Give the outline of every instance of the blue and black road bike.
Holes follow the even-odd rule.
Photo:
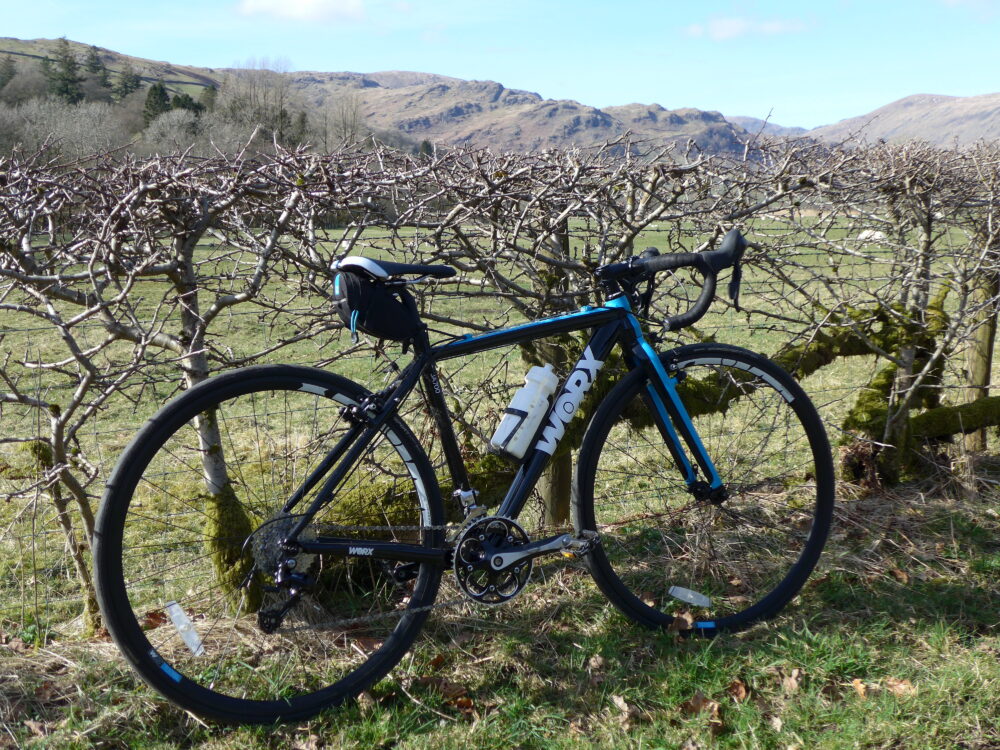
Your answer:
[[[499,605],[516,597],[528,583],[536,558],[559,554],[583,559],[602,593],[637,624],[707,635],[742,628],[777,613],[797,594],[816,563],[830,527],[835,489],[830,449],[820,418],[800,386],[774,362],[742,348],[708,342],[657,353],[641,330],[658,272],[689,267],[703,275],[703,289],[691,309],[666,321],[668,331],[691,325],[705,314],[714,296],[718,272],[733,267],[730,293],[738,294],[739,262],[747,242],[734,229],[716,251],[661,255],[649,253],[596,270],[602,304],[508,329],[456,337],[432,345],[406,284],[456,274],[449,266],[403,264],[353,257],[340,261],[334,284],[339,314],[354,331],[407,342],[414,358],[377,394],[332,372],[297,366],[261,366],[232,371],[205,381],[164,406],[131,441],[111,475],[97,522],[94,550],[99,599],[108,630],[131,664],[152,687],[187,710],[217,720],[240,722],[299,720],[354,696],[386,675],[409,649],[435,606],[443,576],[457,601]],[[484,507],[466,469],[436,369],[441,361],[574,331],[590,331],[583,354],[555,392],[498,508]],[[577,454],[572,496],[572,529],[534,540],[517,520],[588,390],[607,394],[597,403]],[[435,434],[443,460],[436,474],[418,437],[401,419],[399,407],[415,390],[423,393],[422,439]],[[602,384],[611,369],[625,373],[611,388]]]

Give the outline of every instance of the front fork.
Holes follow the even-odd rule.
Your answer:
[[[672,457],[683,475],[689,491],[698,499],[719,503],[726,499],[726,490],[715,466],[694,426],[690,416],[677,392],[677,388],[680,378],[673,375],[665,368],[658,354],[646,340],[634,315],[630,312],[627,317],[628,337],[627,343],[633,361],[644,369],[648,380],[643,398],[654,417],[654,421],[663,438]],[[694,465],[685,452],[684,443],[694,458]],[[698,479],[698,468],[706,479]]]

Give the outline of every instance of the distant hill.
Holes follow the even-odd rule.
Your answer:
[[[211,85],[218,85],[225,71],[160,62],[134,57],[110,50],[98,47],[99,56],[110,71],[119,73],[128,62],[146,84],[161,80],[173,91],[194,94],[199,90]],[[0,37],[0,56],[12,55],[16,63],[40,60],[45,56],[53,57],[59,40],[42,39],[28,40]],[[70,41],[69,45],[77,58],[81,61],[91,45]]]
[[[635,104],[600,109],[569,100],[548,100],[533,92],[509,89],[494,81],[471,81],[420,72],[387,71],[374,73],[332,72],[287,72],[293,88],[314,114],[348,100],[357,107],[370,130],[383,133],[399,133],[412,143],[425,140],[444,145],[464,145],[523,152],[553,147],[596,146],[630,132],[634,138],[651,146],[692,141],[709,153],[741,153],[744,130],[726,121],[721,114],[690,109],[667,110],[658,105]],[[196,95],[199,88],[220,84],[230,70],[202,68],[139,58],[99,48],[100,57],[111,71],[118,72],[128,63],[148,84],[160,79],[173,91]],[[23,40],[0,37],[0,56],[11,53],[16,59],[35,60],[54,53],[58,40]],[[69,42],[80,60],[90,45]]]
[[[752,135],[760,133],[781,138],[788,137],[797,137],[805,134],[808,132],[806,128],[798,127],[787,127],[775,124],[771,122],[752,117],[740,116],[728,116],[726,119],[731,123],[738,126]]]
[[[847,119],[809,131],[810,136],[825,142],[836,142],[855,137],[859,140],[870,142],[881,139],[892,142],[923,140],[940,146],[969,145],[980,140],[1000,140],[1000,93],[966,97],[922,94],[906,97],[861,116]]]
[[[600,109],[574,101],[545,99],[533,92],[507,88],[494,81],[472,81],[421,73],[389,71],[365,74],[347,73],[298,72],[290,74],[294,87],[308,103],[317,109],[346,96],[357,99],[369,127],[379,131],[398,131],[410,139],[453,145],[468,145],[523,152],[553,147],[596,146],[629,132],[636,138],[655,144],[693,140],[701,147],[711,152],[735,152],[742,149],[743,131],[726,121],[719,113],[691,109],[667,110],[658,105],[630,105]]]

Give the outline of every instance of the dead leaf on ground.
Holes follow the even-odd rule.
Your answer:
[[[910,697],[917,694],[917,687],[913,685],[910,681],[905,679],[901,680],[889,677],[884,680],[884,688],[897,697]]]
[[[907,572],[899,568],[893,567],[889,571],[893,578],[894,578],[900,583],[904,585],[909,584],[910,578]]]
[[[643,711],[634,705],[628,703],[622,696],[612,694],[611,699],[615,706],[619,712],[619,721],[623,727],[627,729],[630,725],[632,721],[641,721],[647,718]]]
[[[687,611],[684,611],[674,614],[672,621],[667,629],[669,631],[677,632],[690,630],[694,627],[695,617],[691,612]]]
[[[800,688],[804,673],[802,669],[796,667],[789,670],[780,668],[776,671],[780,679],[782,691],[786,694],[790,695],[796,693]]]
[[[140,623],[141,630],[151,630],[163,625],[168,621],[168,617],[165,611],[161,610],[156,610],[147,613],[142,619]]]
[[[325,746],[325,744],[319,736],[315,734],[311,734],[306,737],[300,737],[295,739],[292,745],[292,750],[319,750]]]
[[[777,732],[781,732],[783,727],[783,722],[779,715],[771,715],[768,720],[770,726]]]
[[[868,691],[867,685],[860,679],[856,678],[851,681],[852,686],[859,698],[866,699]]]
[[[747,686],[742,680],[737,678],[732,681],[727,688],[726,691],[736,702],[744,702],[749,696],[749,690]]]
[[[42,722],[28,719],[24,721],[24,725],[37,737],[45,737],[49,735],[48,727]]]
[[[692,698],[680,705],[681,710],[685,715],[692,716],[705,713],[708,715],[709,728],[713,735],[718,734],[723,728],[723,724],[721,716],[721,705],[719,702],[706,697],[699,689]]]
[[[446,659],[445,655],[442,653],[437,655],[431,659],[428,665],[432,670],[438,670],[444,663]]]
[[[443,678],[438,677],[424,676],[416,679],[416,683],[436,690],[446,699],[452,701],[466,695],[468,691],[464,686],[451,682]]]

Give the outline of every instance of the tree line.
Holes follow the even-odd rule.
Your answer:
[[[281,64],[253,60],[220,76],[219,85],[179,84],[141,76],[127,59],[111,70],[97,47],[90,46],[81,57],[65,38],[59,40],[53,53],[38,60],[8,54],[0,58],[0,153],[9,153],[17,147],[30,152],[45,144],[67,157],[78,158],[119,149],[145,156],[182,150],[205,156],[248,149],[257,151],[308,144],[321,151],[332,151],[342,144],[374,138],[398,148],[417,152],[421,146],[396,133],[372,133],[366,125],[357,97],[345,94],[323,107],[309,107],[294,90]]]

